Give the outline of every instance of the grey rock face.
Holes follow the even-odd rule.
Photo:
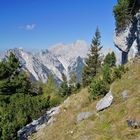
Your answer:
[[[118,49],[122,51],[122,63],[126,63],[128,61],[132,58],[136,57],[136,56],[140,55],[140,10],[133,18],[132,20],[127,27],[121,30],[116,30],[115,32],[114,41],[115,45]]]
[[[36,120],[35,120],[31,123],[25,126],[17,132],[17,134],[20,140],[24,140],[28,138],[27,137],[31,135],[31,134],[36,132],[40,129],[46,126],[46,124],[44,123],[48,122],[47,125],[51,124],[54,117],[54,115],[58,114],[60,111],[60,106],[56,107],[55,107],[48,111],[42,116]]]
[[[36,83],[36,81],[40,80],[44,83],[47,82],[48,78],[49,75],[53,73],[54,77],[58,84],[62,81],[62,73],[64,73],[67,77],[69,80],[70,74],[74,72],[77,76],[77,80],[81,81],[81,77],[82,69],[84,65],[84,58],[86,57],[88,49],[87,44],[83,41],[76,41],[76,42],[70,45],[57,45],[54,47],[48,50],[43,50],[39,52],[35,53],[27,52],[17,48],[8,50],[5,53],[1,54],[0,55],[0,60],[6,61],[9,56],[10,52],[14,53],[16,57],[20,60],[23,70],[24,70],[30,73],[32,81],[33,79]]]
[[[57,57],[58,59],[63,65],[66,71],[67,78],[69,79],[71,74],[72,73],[74,72],[77,76],[77,80],[80,81],[81,79],[82,67],[83,69],[84,63],[84,59],[87,57],[88,49],[89,51],[88,46],[85,41],[83,41],[77,40],[77,41],[71,44],[67,45],[61,44],[55,45],[55,46],[50,48],[49,51]]]
[[[113,100],[113,96],[111,90],[110,92],[106,94],[106,96],[99,101],[96,106],[96,110],[99,111],[103,110],[110,106],[112,104]]]
[[[78,114],[77,117],[77,123],[81,122],[81,121],[90,117],[93,115],[93,112],[82,112]]]

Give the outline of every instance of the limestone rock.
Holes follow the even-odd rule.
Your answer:
[[[128,26],[120,30],[116,29],[115,32],[114,41],[115,45],[118,49],[122,51],[122,63],[125,63],[133,58],[139,55],[140,55],[140,11],[135,15],[134,16]]]
[[[81,121],[90,117],[93,115],[93,112],[82,112],[78,114],[77,117],[77,123],[81,122]]]
[[[103,110],[111,105],[113,101],[113,96],[111,91],[107,93],[106,96],[99,101],[96,106],[96,110],[99,111]]]
[[[45,114],[36,120],[35,120],[29,124],[28,124],[18,131],[17,134],[20,140],[24,140],[28,138],[27,137],[31,135],[31,134],[36,132],[40,129],[44,128],[46,125],[45,123],[48,122],[47,125],[52,124],[54,120],[54,115],[58,114],[60,111],[60,106],[56,107],[55,107],[46,112]]]
[[[128,97],[129,90],[128,92],[128,90],[124,90],[121,94],[122,94],[122,100],[125,101]]]

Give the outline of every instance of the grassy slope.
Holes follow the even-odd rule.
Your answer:
[[[122,79],[118,80],[114,83],[113,83],[111,87],[114,97],[114,101],[112,105],[107,109],[101,112],[97,113],[96,114],[95,108],[97,101],[90,101],[88,96],[88,92],[87,89],[84,89],[79,93],[70,97],[69,96],[68,102],[62,105],[60,114],[56,116],[56,119],[53,125],[41,130],[32,136],[30,139],[43,140],[130,140],[134,139],[135,140],[139,140],[140,138],[140,129],[132,129],[128,128],[126,121],[127,119],[132,118],[140,121],[140,62],[136,61],[135,63],[126,65],[129,67],[129,71],[124,75]],[[78,124],[76,122],[76,118],[78,113],[82,112],[84,111],[88,111],[95,112],[95,114],[91,117],[85,120]],[[127,101],[122,101],[122,98],[121,93],[125,90],[129,90],[129,95]]]

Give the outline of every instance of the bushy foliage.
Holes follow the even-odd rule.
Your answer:
[[[61,102],[65,99],[61,97],[62,96],[57,95],[55,97],[54,95],[51,99],[50,97],[49,106],[52,107],[59,105],[61,103],[63,103]]]
[[[21,68],[20,63],[16,58],[12,52],[6,62],[0,62],[0,139],[5,140],[12,140],[17,139],[17,131],[26,124],[30,122],[34,119],[40,116],[43,112],[45,110],[49,107],[49,100],[46,100],[42,94],[42,90],[41,87],[30,82],[29,75],[24,72],[23,72]]]
[[[116,27],[118,28],[122,28],[123,27],[128,23],[129,17],[128,11],[129,7],[129,0],[119,0],[118,4],[115,6],[114,7],[114,14],[116,21]]]
[[[6,61],[8,62],[3,63],[2,61],[0,64],[0,95],[10,95],[21,92],[27,94],[30,92],[31,94],[30,88],[31,90],[31,83],[28,76],[27,75],[27,74],[20,69],[20,64],[19,62],[12,53],[11,53],[8,60]]]
[[[119,65],[119,66],[114,68],[112,72],[112,80],[115,81],[117,79],[121,79],[122,75],[126,72],[127,68],[124,67],[124,65]]]
[[[112,82],[112,75],[111,77],[112,70],[109,65],[105,64],[107,65],[104,65],[102,69],[103,75],[103,80],[109,84],[113,83]]]
[[[4,110],[1,115],[2,118],[1,119],[0,125],[2,130],[2,138],[8,140],[16,138],[16,133],[18,129],[19,129],[26,124],[31,122],[31,121],[39,116],[43,110],[44,109],[49,107],[49,105],[47,101],[40,96],[33,97],[30,95],[28,95],[20,93],[17,93],[10,97],[10,103],[5,106],[7,107],[3,108]],[[9,127],[10,126],[12,127]]]
[[[103,62],[104,62],[102,66],[101,67],[99,74],[94,77],[92,75],[91,79],[92,78],[91,84],[90,82],[88,89],[89,87],[89,92],[91,97],[93,98],[91,99],[95,99],[103,96],[109,91],[110,86],[116,79],[120,79],[122,76],[126,71],[125,67],[123,65],[117,66],[116,65],[116,59],[115,54],[113,51],[112,53],[108,53],[104,59]]]
[[[104,65],[108,65],[108,66],[112,67],[116,66],[116,57],[114,52],[110,53],[109,53],[105,56],[104,61]]]
[[[93,79],[89,86],[89,92],[92,99],[96,99],[101,96],[103,96],[109,91],[109,87],[108,83],[103,80],[104,79],[96,78],[98,79]]]
[[[114,9],[113,10],[116,22],[116,27],[119,28],[123,28],[128,24],[132,17],[138,9],[138,6],[136,2],[138,0],[118,0],[118,4],[114,6]]]
[[[71,93],[74,94],[80,91],[81,87],[81,83],[79,82],[75,73],[73,72],[72,74],[71,72],[70,79],[68,82],[69,88],[71,89]]]
[[[126,71],[125,67],[123,65],[116,67],[111,67],[108,65],[104,65],[102,68],[101,74],[92,80],[89,86],[89,90],[90,96],[93,98],[91,99],[95,99],[103,96],[109,91],[110,86],[116,79],[120,79],[122,76]]]
[[[67,78],[65,75],[65,74],[62,73],[62,80],[63,80],[61,84],[59,89],[59,93],[62,97],[70,95],[69,94],[69,90]]]
[[[48,83],[43,84],[43,91],[44,97],[46,97],[52,95],[56,95],[58,92],[58,88],[55,80],[53,75],[49,75],[47,82]]]

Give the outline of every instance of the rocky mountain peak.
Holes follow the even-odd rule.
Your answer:
[[[7,50],[6,52],[0,55],[0,59],[2,60],[6,60],[9,56],[10,52],[14,53],[17,58],[18,58],[22,65],[24,70],[28,71],[30,73],[33,80],[36,81],[40,80],[45,83],[46,81],[47,83],[48,76],[51,74],[53,74],[58,84],[59,83],[62,81],[62,73],[64,73],[67,77],[69,79],[71,73],[76,73],[78,81],[79,80],[81,79],[82,68],[84,64],[84,59],[86,56],[88,48],[86,42],[79,40],[69,45],[59,44],[58,44],[49,49],[42,50],[38,52],[27,52],[20,48],[16,48]]]
[[[89,49],[89,48],[86,42],[84,41],[78,40],[73,43],[67,45],[60,43],[62,44],[58,44],[48,49],[41,50],[37,52],[28,52],[22,49],[18,48],[10,49],[8,50],[4,53],[0,55],[0,59],[2,60],[6,60],[9,56],[10,52],[14,53],[17,58],[18,58],[22,65],[24,70],[28,71],[30,73],[31,77],[34,81],[36,81],[40,80],[45,83],[48,79],[49,74],[53,74],[58,84],[62,81],[62,73],[64,73],[67,77],[68,81],[69,80],[72,73],[75,73],[77,76],[77,80],[80,81],[81,79],[82,73],[82,69],[84,65],[84,61],[87,56]],[[110,51],[108,51],[106,48],[106,52],[104,49],[103,53],[105,54]]]

